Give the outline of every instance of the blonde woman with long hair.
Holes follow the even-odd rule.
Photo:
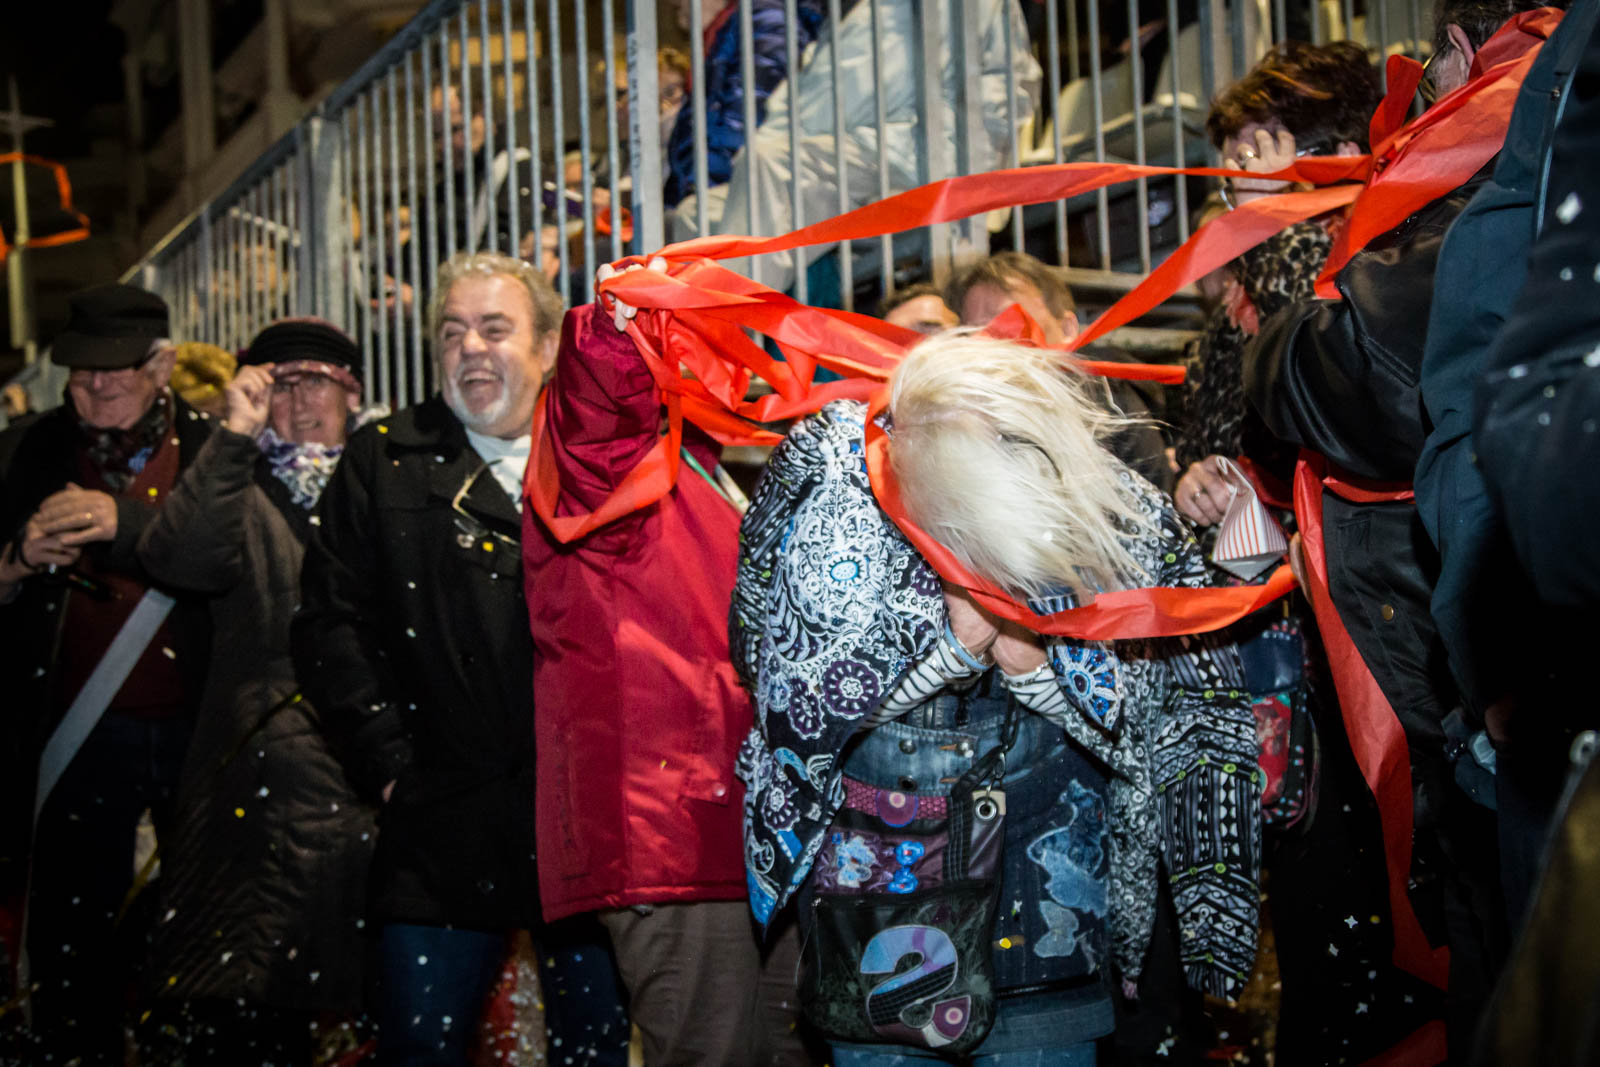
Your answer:
[[[800,995],[842,1067],[874,1067],[949,1050],[968,1023],[987,1027],[964,1052],[988,1067],[1019,1063],[1093,1064],[1095,1039],[1111,1031],[1110,976],[1135,989],[1152,935],[1158,878],[1168,879],[1183,936],[1179,949],[1190,984],[1208,994],[1236,997],[1254,963],[1260,836],[1256,737],[1233,648],[1201,637],[1092,643],[1041,635],[985,612],[964,589],[945,583],[876,503],[865,468],[865,406],[838,401],[797,425],[773,455],[741,527],[742,554],[730,625],[734,662],[756,699],[756,724],[743,749],[746,863],[753,912],[769,927],[796,895],[806,955]],[[907,516],[969,570],[1045,615],[1114,588],[1205,585],[1204,560],[1168,498],[1110,454],[1103,443],[1125,424],[1090,401],[1084,374],[1064,355],[956,330],[922,342],[896,371],[883,420],[889,461]],[[997,910],[985,945],[989,974],[960,1004],[933,988],[960,969],[927,975],[937,949],[886,958],[890,973],[838,966],[832,904],[873,888],[914,902],[936,898],[941,876],[923,842],[901,839],[924,822],[894,822],[893,812],[949,811],[983,760],[1001,812]],[[866,1000],[873,1033],[864,1039],[841,1020],[852,998]],[[905,831],[863,832],[863,811]],[[903,924],[894,936],[945,937]],[[933,927],[962,909],[933,907]]]

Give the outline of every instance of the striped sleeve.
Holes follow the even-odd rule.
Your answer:
[[[943,635],[926,656],[909,670],[863,725],[871,728],[893,720],[922,705],[947,688],[964,684],[977,678],[989,667],[970,655],[954,636],[947,623]]]
[[[1064,725],[1073,708],[1051,663],[1048,659],[1036,669],[1020,676],[1015,676],[1002,672],[1002,679],[1013,696],[1025,707],[1055,724]]]

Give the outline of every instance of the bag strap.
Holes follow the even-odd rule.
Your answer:
[[[156,589],[148,589],[125,620],[46,743],[40,758],[32,817],[35,824],[48,796],[117,694],[175,604],[174,598]]]
[[[1003,777],[1006,755],[1014,745],[1020,729],[1020,719],[1015,698],[1008,695],[1005,718],[998,743],[973,764],[951,787],[952,795],[971,792],[984,782],[998,783]]]
[[[949,816],[949,836],[944,857],[944,875],[947,881],[969,878],[972,823],[976,815],[970,798],[981,783],[998,784],[1004,776],[1005,756],[1015,743],[1020,727],[1020,717],[1015,699],[1009,697],[999,742],[974,763],[951,787],[948,806]]]
[[[697,473],[732,507],[742,515],[748,511],[749,500],[720,464],[715,467],[715,474],[708,472],[705,468],[686,446],[680,446],[680,453],[683,460]]]

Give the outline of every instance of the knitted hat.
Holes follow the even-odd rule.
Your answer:
[[[274,378],[279,381],[305,374],[322,374],[339,382],[348,392],[359,393],[361,389],[361,354],[354,341],[332,324],[316,318],[280,319],[257,334],[239,360],[241,366],[272,364]]]

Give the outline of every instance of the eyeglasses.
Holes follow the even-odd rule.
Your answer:
[[[321,374],[299,374],[284,380],[275,380],[271,389],[275,396],[290,396],[297,392],[303,395],[315,395],[323,392],[335,384],[332,378]]]
[[[520,553],[520,542],[487,526],[483,521],[466,510],[462,504],[477,480],[490,469],[487,462],[480,464],[465,480],[452,499],[450,507],[455,516],[454,523],[457,531],[456,540],[459,547],[468,548],[480,543],[484,551],[493,551],[495,543],[516,553]]]

